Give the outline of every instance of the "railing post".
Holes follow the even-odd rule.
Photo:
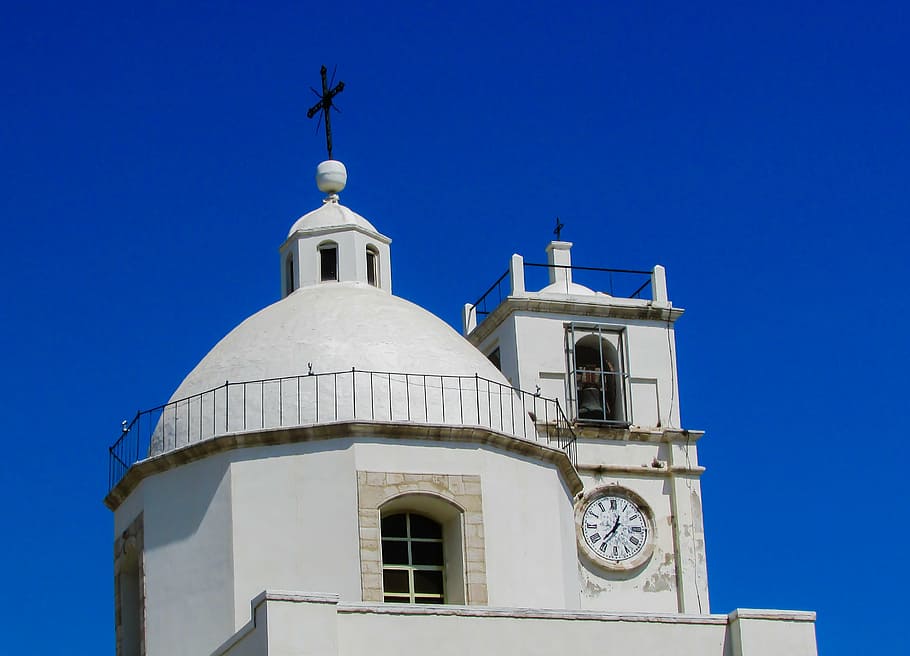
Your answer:
[[[515,296],[519,296],[524,295],[525,291],[524,261],[522,256],[518,254],[511,255],[509,271],[510,277],[510,295]]]
[[[407,421],[411,421],[410,401],[409,394],[409,374],[405,373],[405,380],[406,402],[406,411]]]
[[[652,305],[659,307],[669,307],[668,293],[666,279],[666,273],[665,268],[661,265],[655,265],[651,274],[652,290]]]
[[[477,419],[477,424],[480,425],[480,406],[479,383],[479,375],[475,372],[475,393],[476,397]]]
[[[445,392],[444,377],[440,374],[440,397],[441,403],[442,423],[445,423]]]
[[[470,303],[466,303],[463,308],[462,318],[463,322],[463,334],[467,335],[475,329],[477,325],[477,318],[476,307]]]

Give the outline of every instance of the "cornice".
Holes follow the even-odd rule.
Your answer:
[[[382,437],[432,442],[467,442],[485,445],[555,465],[573,496],[583,489],[583,483],[568,456],[561,450],[531,441],[513,437],[485,427],[432,424],[413,424],[377,421],[340,421],[295,427],[232,433],[201,441],[135,463],[117,485],[112,488],[104,500],[106,506],[113,511],[148,477],[216,454],[244,448],[349,438]]]
[[[570,299],[559,299],[530,295],[528,296],[510,296],[503,300],[467,337],[472,344],[479,345],[510,315],[519,312],[529,312],[575,316],[590,319],[607,319],[611,318],[646,321],[674,322],[684,313],[684,309],[635,299],[610,298],[609,300],[585,301],[585,297],[577,296]]]

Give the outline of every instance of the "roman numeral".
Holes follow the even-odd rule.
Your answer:
[[[634,536],[631,536],[629,539],[630,542],[636,546],[640,544],[640,540]]]
[[[610,509],[612,510],[616,510],[617,506],[617,500],[615,499],[610,499]]]
[[[635,533],[642,533],[642,527],[638,526],[632,526],[634,527],[630,527],[630,530]]]
[[[597,528],[597,524],[595,523],[586,523],[585,527],[589,529],[593,529]]]
[[[599,533],[595,533],[590,536],[591,543],[595,543],[601,539],[601,537]]]

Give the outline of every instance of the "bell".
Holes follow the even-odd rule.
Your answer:
[[[597,419],[602,420],[605,418],[601,390],[596,387],[586,387],[580,390],[579,397],[579,418],[586,419]]]

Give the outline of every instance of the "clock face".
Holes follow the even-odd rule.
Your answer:
[[[612,494],[607,494],[593,499],[585,508],[581,519],[582,523],[581,530],[584,540],[591,552],[599,558],[612,563],[623,563],[636,558],[649,542],[650,536],[649,522],[641,507],[629,498]]]

